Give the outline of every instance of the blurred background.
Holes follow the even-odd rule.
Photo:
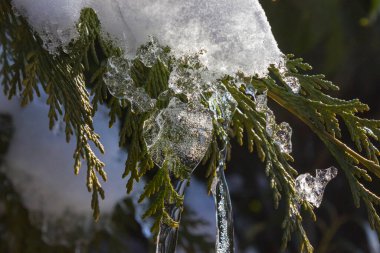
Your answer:
[[[78,176],[74,176],[72,154],[75,143],[66,143],[59,123],[52,132],[48,130],[48,109],[41,98],[25,108],[20,108],[18,99],[10,101],[0,94],[0,253],[73,252],[153,252],[154,247],[149,230],[150,222],[139,219],[145,206],[136,204],[136,197],[142,188],[143,182],[138,185],[134,194],[126,197],[125,188],[126,180],[121,178],[127,153],[118,149],[118,128],[108,129],[107,108],[101,108],[95,120],[95,127],[101,136],[107,152],[103,157],[110,180],[105,184],[106,198],[101,204],[102,216],[97,224],[92,221],[90,207],[90,195],[85,188],[85,170]],[[371,109],[364,117],[380,119],[380,17],[380,0],[273,0],[260,0],[271,24],[272,30],[282,52],[294,54],[314,66],[313,73],[322,73],[342,89],[332,95],[347,99],[358,98],[369,105]],[[281,224],[284,213],[281,206],[278,210],[274,210],[271,190],[264,172],[264,165],[245,149],[233,142],[232,157],[227,174],[234,211],[237,252],[254,253],[264,253],[280,252],[282,231]],[[318,219],[314,224],[307,216],[303,222],[311,241],[318,253],[338,252],[380,253],[380,244],[377,235],[370,229],[365,208],[354,208],[350,190],[342,172],[327,186],[321,207],[316,212]],[[213,200],[206,192],[204,171],[200,168],[186,193],[186,206],[179,238],[180,252],[214,252],[215,228]],[[301,173],[309,172],[337,165],[323,145],[308,128],[288,113],[274,104],[270,104],[279,121],[288,121],[293,128],[293,155],[295,159],[294,167]],[[293,238],[286,252],[297,252],[296,244],[297,238]],[[380,194],[380,180],[375,180],[369,188]],[[345,142],[351,143],[348,137]]]

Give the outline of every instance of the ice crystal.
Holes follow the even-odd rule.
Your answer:
[[[288,154],[292,152],[292,144],[291,140],[292,130],[289,124],[285,122],[282,122],[277,128],[273,136],[273,138],[275,142],[279,147],[281,152],[283,153],[287,153]]]
[[[210,109],[213,113],[214,119],[215,119],[220,122],[223,123],[224,126],[228,126],[229,123],[232,119],[234,113],[237,107],[237,102],[233,97],[223,86],[219,84],[220,85],[215,85],[215,89],[212,94],[208,101],[209,107]]]
[[[251,97],[255,99],[256,94],[256,90],[254,88],[252,84],[248,84],[247,86],[246,84],[246,88],[245,92],[246,94],[251,96]]]
[[[267,101],[267,91],[265,91],[261,94],[255,96],[255,103],[257,111],[265,113],[266,119],[266,132],[273,140],[279,148],[282,153],[290,154],[292,151],[292,141],[291,143],[292,130],[289,124],[285,122],[283,122],[278,125],[276,122],[275,116],[272,110],[268,108]]]
[[[302,174],[297,177],[296,182],[296,189],[297,193],[300,198],[309,202],[314,206],[318,208],[321,204],[325,188],[329,181],[336,177],[338,171],[335,167],[331,167],[324,170],[316,169],[316,176],[314,177],[308,173]]]
[[[256,110],[260,112],[264,112],[268,109],[267,104],[267,92],[266,90],[263,94],[259,95],[258,94],[255,98]]]
[[[154,106],[155,100],[150,98],[150,97],[145,91],[142,87],[136,87],[134,82],[130,74],[130,69],[132,64],[129,60],[122,58],[118,57],[108,58],[107,67],[107,72],[104,77],[105,84],[106,84],[109,91],[112,95],[120,99],[125,99],[129,101],[134,109],[138,112],[141,112],[151,110]]]
[[[169,103],[168,107],[155,113],[144,122],[143,134],[148,150],[151,155],[154,162],[161,168],[166,159],[173,159],[178,160],[184,165],[190,169],[194,169],[199,163],[204,156],[212,139],[212,119],[209,111],[196,104],[187,104],[182,102],[176,98],[172,98]]]
[[[288,75],[288,70],[284,64],[284,62],[281,62],[278,67],[279,72],[282,79],[285,83],[292,91],[294,93],[299,93],[301,86],[299,81],[297,77],[291,76]]]
[[[199,57],[203,52],[201,51],[196,54],[192,55],[188,55],[178,58],[173,64],[174,66],[169,78],[169,88],[173,90],[175,94],[182,94],[186,95],[187,99],[194,102],[202,99],[202,93],[207,91],[211,91],[212,87],[212,82],[216,81],[216,76],[205,68],[205,66],[200,62]]]
[[[136,57],[146,66],[148,67],[152,67],[157,61],[157,60],[161,60],[162,62],[166,61],[163,47],[160,45],[157,38],[152,36],[149,36],[149,42],[139,48],[137,51]]]

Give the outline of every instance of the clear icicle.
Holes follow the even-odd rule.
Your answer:
[[[216,253],[234,253],[234,240],[233,221],[232,206],[228,188],[224,173],[227,150],[226,146],[225,146],[219,153],[219,163],[216,172],[216,176],[213,181],[211,190],[213,195],[215,204],[216,212],[216,226],[217,230],[216,241]]]
[[[157,237],[156,253],[174,253],[176,248],[178,235],[178,227],[174,228],[164,223],[161,223]],[[172,219],[177,222],[180,222],[183,207],[175,204],[165,206],[165,208],[168,212]],[[176,190],[179,194],[183,196],[188,180],[180,180],[172,180],[172,184],[176,186]]]
[[[171,169],[172,174],[177,175],[185,175],[184,178],[189,178],[205,154],[211,141],[213,128],[211,114],[208,110],[197,104],[185,104],[175,97],[171,99],[167,108],[161,110],[154,113],[144,122],[143,131],[144,138],[149,153],[157,166],[162,167],[165,161],[170,161],[171,164],[175,164],[176,167]],[[160,225],[156,250],[157,253],[174,253],[176,247],[178,232],[178,228],[174,228],[162,222]],[[175,204],[166,204],[165,208],[173,220],[180,222],[183,207]],[[170,180],[175,187],[178,194],[183,195],[188,180],[174,176]]]
[[[316,176],[314,177],[308,173],[303,174],[299,175],[296,179],[296,189],[297,193],[300,198],[309,202],[314,206],[318,208],[321,204],[325,188],[329,181],[337,176],[338,171],[335,167],[331,167],[324,170],[316,170]]]
[[[211,190],[214,199],[216,212],[216,246],[215,244],[216,253],[234,253],[234,238],[233,223],[232,206],[227,183],[224,174],[225,164],[227,155],[228,137],[226,132],[230,122],[237,107],[237,103],[230,93],[226,92],[223,88],[213,94],[209,100],[209,107],[213,113],[214,117],[221,125],[225,133],[220,133],[221,143],[222,145],[219,152],[219,162],[216,171],[216,175],[213,180]]]

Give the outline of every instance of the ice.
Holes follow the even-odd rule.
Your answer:
[[[193,101],[199,101],[202,97],[202,93],[210,89],[212,85],[211,82],[213,80],[212,75],[199,60],[199,56],[202,52],[192,55],[187,55],[179,58],[173,63],[174,67],[169,77],[168,85],[170,89],[174,91],[175,94],[184,94],[188,100]]]
[[[162,46],[159,43],[156,37],[150,36],[149,37],[149,42],[144,45],[140,47],[137,51],[137,58],[147,67],[151,67],[158,61],[156,60],[161,60],[161,62],[166,62],[167,60],[165,56],[164,50]]]
[[[337,176],[338,171],[335,167],[331,167],[324,170],[316,169],[316,176],[314,177],[308,173],[299,175],[296,180],[296,189],[297,193],[300,198],[309,202],[314,206],[318,208],[322,201],[324,190],[328,182]]]
[[[215,85],[216,89],[213,91],[211,96],[208,101],[209,107],[213,114],[214,119],[215,119],[223,124],[225,128],[229,125],[229,123],[232,119],[234,113],[237,107],[237,102],[229,92],[221,85]]]
[[[271,137],[273,137],[276,131],[277,127],[276,121],[275,118],[273,111],[268,108],[267,109],[265,112],[266,114],[266,130],[267,134]]]
[[[144,122],[143,135],[149,152],[155,164],[161,167],[166,159],[178,160],[192,171],[197,166],[204,156],[212,139],[213,126],[210,112],[199,105],[195,104],[187,104],[182,102],[176,98],[172,98],[169,103],[168,107],[162,110],[158,111]]]
[[[245,92],[246,94],[251,96],[251,97],[255,99],[256,93],[256,91],[252,84],[248,84],[247,86],[246,84],[246,88]]]
[[[267,104],[267,92],[266,90],[263,94],[259,95],[258,94],[255,98],[256,110],[260,112],[264,112],[268,109]]]
[[[284,122],[282,122],[277,128],[273,136],[273,138],[275,142],[279,147],[281,152],[284,153],[290,154],[292,151],[292,143],[291,141],[292,129],[288,123]]]
[[[41,35],[47,48],[53,53],[59,46],[65,46],[78,35],[75,29],[82,8],[89,7],[93,8],[97,14],[101,23],[104,35],[109,35],[131,58],[135,57],[137,48],[148,41],[150,36],[157,37],[162,44],[169,46],[177,57],[186,54],[193,54],[203,50],[207,51],[201,58],[203,64],[211,71],[232,75],[238,71],[242,71],[248,75],[256,74],[264,77],[267,73],[267,68],[272,64],[279,65],[283,55],[279,50],[264,12],[258,0],[210,0],[206,1],[200,0],[94,0],[13,0],[12,4],[22,15],[26,16],[33,29]]]
[[[220,150],[218,160],[218,166],[216,170],[216,175],[213,180],[211,190],[214,200],[216,211],[216,237],[215,252],[220,253],[234,253],[234,241],[233,218],[232,205],[231,201],[228,187],[226,179],[224,173],[225,165],[227,154],[227,142],[224,142],[224,147]]]
[[[285,58],[284,61],[279,64],[278,67],[279,72],[282,79],[286,84],[292,91],[293,93],[298,94],[300,90],[301,86],[299,81],[297,77],[291,76],[288,75],[288,70],[285,65],[285,60],[286,62]]]
[[[130,70],[132,63],[128,60],[123,58],[117,57],[113,57],[108,59],[107,66],[107,72],[104,77],[105,84],[106,84],[109,91],[112,95],[120,99],[127,99],[131,104],[133,109],[138,112],[142,112],[147,111],[153,109],[155,104],[155,100],[150,98],[150,97],[145,91],[142,87],[136,87],[134,82],[130,74]]]
[[[271,137],[282,153],[290,154],[292,151],[292,144],[291,139],[292,133],[292,129],[288,123],[283,122],[278,125],[276,122],[275,116],[272,110],[268,107],[267,102],[267,91],[265,91],[261,94],[255,96],[255,100],[256,110],[260,112],[265,113],[266,121],[266,132],[270,138]]]

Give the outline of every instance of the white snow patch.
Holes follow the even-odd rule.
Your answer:
[[[209,70],[219,73],[232,75],[239,70],[249,75],[256,74],[260,76],[265,75],[270,64],[280,65],[283,54],[279,50],[264,12],[258,0],[158,0],[32,0],[12,0],[13,5],[22,15],[26,16],[33,28],[43,37],[46,46],[52,53],[60,45],[66,46],[70,40],[76,38],[75,24],[78,20],[81,8],[90,7],[96,11],[100,20],[105,34],[109,34],[130,57],[134,57],[137,47],[148,42],[148,36],[155,36],[161,44],[170,46],[176,56],[187,54],[193,54],[203,50],[208,51],[200,58]]]
[[[86,165],[84,164],[78,176],[74,175],[73,168],[74,161],[72,157],[75,147],[75,138],[67,145],[64,133],[55,134],[48,129],[48,106],[39,100],[33,102],[25,108],[21,108],[17,97],[10,101],[0,92],[0,113],[8,113],[12,116],[15,128],[15,133],[11,142],[10,148],[5,158],[7,174],[21,195],[28,209],[56,217],[62,215],[66,210],[79,215],[91,216],[90,202],[91,196],[86,187]],[[100,157],[106,164],[106,170],[109,180],[103,184],[106,194],[105,200],[100,202],[101,212],[110,213],[117,202],[126,196],[125,185],[126,181],[121,176],[123,172],[124,164],[127,154],[118,148],[118,125],[111,129],[108,128],[108,117],[105,107],[100,107],[94,122],[96,131],[101,135],[101,140],[105,147],[106,155]]]

